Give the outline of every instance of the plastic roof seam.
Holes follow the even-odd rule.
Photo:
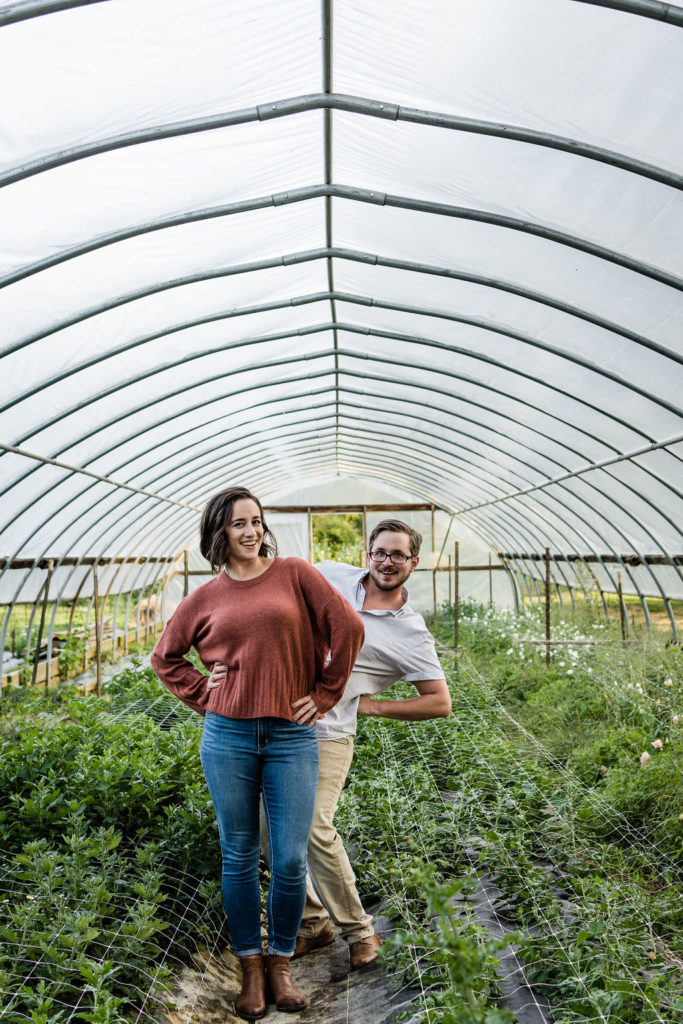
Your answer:
[[[322,52],[323,92],[328,97],[332,92],[333,77],[332,64],[333,57],[332,42],[333,29],[332,0],[323,0],[321,7],[322,24],[321,29]],[[332,185],[333,177],[333,128],[331,110],[326,103],[324,111],[324,150],[325,182],[328,187]],[[339,346],[338,331],[336,326],[333,330],[333,337],[335,376],[334,382],[335,394],[336,434],[337,446],[339,438]],[[333,247],[333,216],[331,195],[326,195],[325,200],[325,224],[326,246],[330,251]],[[335,292],[333,260],[329,256],[326,261],[326,268],[328,287],[331,297]],[[335,298],[330,298],[331,319],[334,324],[338,320]],[[338,466],[338,447],[336,457]]]

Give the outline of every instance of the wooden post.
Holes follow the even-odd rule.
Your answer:
[[[144,587],[139,590],[136,608],[136,614],[135,643],[140,644],[140,622],[141,604],[144,592]]]
[[[47,565],[47,574],[44,589],[44,594],[38,633],[34,654],[31,683],[32,687],[36,683],[37,671],[47,606],[49,589],[54,562],[50,558]],[[49,663],[46,667],[45,689],[47,690],[49,683]],[[27,634],[27,647],[29,638]]]
[[[454,647],[457,653],[459,643],[459,542],[456,540],[454,555]]]
[[[363,543],[363,551],[361,555],[361,566],[366,568],[367,564],[368,532],[367,529],[367,507],[363,505],[362,512],[362,521]]]
[[[124,654],[128,654],[128,631],[130,627],[129,617],[130,613],[130,590],[126,595],[126,609],[124,613],[126,617],[126,628],[123,635],[123,650]]]
[[[431,541],[432,551],[434,554],[435,548],[435,507],[433,504],[431,507]]]
[[[492,606],[493,603],[492,598],[492,564],[491,551],[488,555],[489,571],[489,606]]]
[[[187,549],[183,551],[184,569],[183,597],[187,597],[189,593],[189,553]]]
[[[448,556],[448,597],[449,605],[452,604],[452,565],[452,561],[450,553]]]
[[[551,631],[551,590],[550,567],[550,549],[546,546],[545,553],[545,627],[546,649],[546,666],[550,666],[550,661],[551,653],[550,649]]]
[[[619,606],[622,641],[625,640],[627,631],[625,609],[623,598],[622,588],[621,573],[617,572],[617,590]]]
[[[102,669],[101,668],[101,626],[99,613],[98,574],[97,564],[93,563],[93,593],[94,607],[95,629],[96,655],[96,694],[99,698],[101,694]]]
[[[432,574],[433,580],[433,616],[436,623],[438,618],[437,591],[437,570],[440,558],[437,558]],[[431,537],[432,559],[435,553],[435,508],[432,504],[431,511]]]
[[[308,560],[311,564],[313,561],[313,540],[312,517],[310,506],[307,510],[308,539]]]

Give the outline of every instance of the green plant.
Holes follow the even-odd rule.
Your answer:
[[[81,630],[74,630],[69,635],[60,648],[58,655],[58,670],[60,679],[65,680],[83,668],[87,643],[87,634]]]

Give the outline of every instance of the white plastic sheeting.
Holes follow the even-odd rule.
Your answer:
[[[435,504],[482,543],[538,577],[540,563],[520,557],[552,548],[557,582],[577,583],[569,556],[599,556],[596,573],[608,590],[620,571],[627,592],[683,598],[680,473],[683,450],[681,415],[683,7],[676,3],[482,0],[237,2],[158,0],[49,4],[24,0],[0,5],[0,368],[1,597],[3,601],[34,599],[45,571],[9,567],[9,560],[118,557],[174,558],[189,542],[205,499],[228,482],[247,483],[267,502],[294,485],[349,478],[345,503],[360,502],[357,480],[371,481]],[[81,570],[56,571],[54,586],[70,597]]]

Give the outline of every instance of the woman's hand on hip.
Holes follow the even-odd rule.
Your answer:
[[[308,695],[291,703],[293,710],[293,721],[300,725],[306,723],[309,727],[324,716],[318,709],[311,697]]]
[[[216,661],[207,680],[207,689],[210,691],[225,682],[227,675],[227,667],[219,662]]]

